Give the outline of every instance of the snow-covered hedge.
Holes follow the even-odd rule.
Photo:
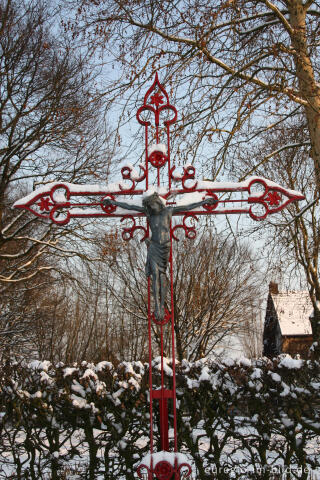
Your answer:
[[[148,452],[149,415],[148,392],[148,367],[140,362],[123,362],[117,368],[109,363],[52,366],[49,362],[35,361],[27,365],[12,364],[2,368],[0,382],[0,478],[31,479],[49,478],[56,479],[68,478],[68,471],[75,478],[134,479],[135,464]],[[320,469],[320,370],[317,361],[305,361],[283,356],[272,362],[264,358],[251,363],[248,359],[218,363],[206,359],[193,363],[183,361],[177,368],[178,421],[180,450],[185,452],[193,465],[196,479],[257,478],[270,479],[275,471],[290,471],[292,478],[308,478],[308,471]],[[166,361],[166,374],[168,386],[171,381],[170,361]],[[154,359],[154,371],[159,372],[159,359]],[[157,417],[157,402],[154,410]]]

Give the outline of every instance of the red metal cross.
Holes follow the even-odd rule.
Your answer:
[[[170,103],[168,94],[156,75],[154,81],[145,95],[143,105],[137,110],[137,121],[144,126],[145,152],[145,162],[137,166],[127,165],[121,169],[122,180],[109,185],[80,185],[56,182],[45,185],[15,203],[16,208],[27,210],[41,218],[49,219],[56,224],[65,225],[73,218],[119,218],[128,222],[122,229],[123,240],[131,240],[137,231],[141,234],[141,241],[149,237],[149,224],[137,224],[136,219],[145,216],[141,211],[128,211],[115,205],[103,205],[104,198],[115,200],[125,197],[134,203],[153,188],[168,204],[181,206],[210,198],[217,199],[217,204],[206,204],[195,210],[176,213],[183,218],[181,222],[170,227],[170,278],[171,290],[170,311],[166,311],[163,319],[156,319],[153,310],[150,286],[150,277],[148,277],[148,307],[150,410],[150,446],[151,460],[148,464],[144,458],[137,471],[140,477],[146,469],[149,480],[154,477],[160,480],[172,478],[178,479],[182,468],[187,467],[187,475],[191,474],[191,467],[185,462],[181,463],[172,453],[177,452],[177,429],[175,363],[175,336],[174,327],[172,242],[178,239],[177,232],[182,231],[189,240],[196,236],[195,223],[201,215],[247,214],[254,220],[264,220],[267,216],[278,212],[294,201],[305,199],[302,194],[285,188],[263,178],[253,177],[238,183],[229,182],[225,183],[206,181],[197,179],[195,166],[185,165],[179,173],[171,160],[170,141],[170,127],[177,119],[177,110]],[[168,415],[168,405],[170,401],[173,412],[173,451],[153,464],[152,455],[154,451],[153,424],[153,401],[159,401],[161,450],[165,452],[170,449]],[[153,385],[152,364],[153,359],[151,326],[154,321],[159,326],[161,334],[161,384],[158,389]],[[164,329],[170,327],[172,363],[173,374],[171,387],[165,386]],[[166,173],[167,183],[162,184]],[[153,130],[152,139],[150,133],[151,126]]]

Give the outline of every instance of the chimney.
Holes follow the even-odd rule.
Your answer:
[[[269,294],[279,294],[278,284],[274,282],[270,282],[269,285]]]

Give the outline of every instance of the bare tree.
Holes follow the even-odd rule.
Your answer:
[[[223,341],[226,336],[240,334],[243,330],[248,317],[251,312],[253,299],[259,298],[259,278],[257,264],[251,251],[247,246],[230,238],[216,237],[212,234],[207,233],[191,244],[180,244],[176,250],[176,267],[174,293],[175,297],[175,323],[178,358],[196,359],[206,356],[214,351]]]
[[[183,109],[183,116],[178,127],[180,135],[177,149],[183,159],[187,155],[195,159],[200,152],[208,175],[214,178],[227,167],[232,168],[238,149],[250,142],[253,146],[259,136],[299,113],[304,116],[307,129],[305,138],[298,142],[289,143],[284,138],[276,151],[292,150],[302,144],[308,145],[313,162],[318,190],[320,189],[320,94],[318,61],[319,47],[318,37],[320,9],[318,0],[244,0],[205,2],[194,0],[177,2],[150,0],[144,2],[132,1],[128,4],[118,0],[105,0],[99,1],[83,0],[79,12],[77,26],[79,31],[91,40],[96,37],[96,45],[106,48],[113,61],[117,62],[123,73],[115,83],[107,85],[107,90],[112,96],[116,92],[123,95],[126,89],[143,85],[155,69],[163,70],[162,78],[177,96],[176,100]],[[267,146],[262,162],[266,162],[277,153]],[[254,163],[251,172],[257,167]]]
[[[49,337],[53,322],[58,320],[57,315],[61,310],[63,298],[56,285],[56,280],[50,271],[41,271],[37,277],[32,279],[26,284],[22,284],[17,289],[15,284],[10,284],[2,294],[0,300],[0,362],[11,359],[32,358],[41,356],[45,344]]]
[[[82,221],[82,228],[77,231],[74,227],[57,228],[27,213],[12,210],[13,202],[39,184],[60,180],[86,182],[90,179],[107,179],[113,152],[103,115],[103,104],[96,80],[99,73],[85,47],[79,49],[73,45],[72,35],[60,27],[60,20],[53,7],[43,0],[0,0],[0,293],[0,356],[37,354],[52,357],[62,355],[64,351],[61,345],[63,328],[66,324],[67,305],[62,300],[66,288],[63,283],[59,288],[57,283],[63,276],[70,279],[75,278],[73,258],[81,258],[85,261],[91,256],[79,247],[86,238],[93,233]]]
[[[320,127],[319,30],[320,0],[244,0],[203,2],[196,0],[176,2],[149,0],[145,2],[133,1],[129,4],[116,0],[103,0],[99,2],[83,0],[77,24],[80,33],[92,35],[95,27],[97,40],[118,53],[112,57],[121,66],[124,77],[118,79],[117,91],[124,95],[125,91],[145,84],[155,69],[162,70],[163,81],[172,88],[172,95],[184,112],[177,128],[180,134],[175,143],[176,158],[184,159],[188,157],[201,164],[206,175],[212,179],[227,172],[242,179],[254,173],[264,175],[306,192],[311,199],[318,197],[320,190]],[[317,203],[308,212],[309,220],[303,215],[299,216],[299,206],[295,205],[282,215],[287,219],[285,229],[273,231],[276,239],[282,242],[282,264],[301,266],[306,277],[316,314],[313,321],[314,338],[320,346],[318,306],[320,299],[318,291],[318,256]],[[307,187],[299,172],[304,171],[311,184]],[[291,127],[295,133],[300,122],[303,126],[298,135],[289,134]],[[109,94],[114,93],[115,83],[107,86]],[[297,216],[290,224],[286,214]]]
[[[257,263],[247,246],[241,245],[234,241],[208,233],[202,233],[196,241],[184,240],[174,244],[174,303],[175,333],[178,358],[198,359],[215,351],[227,336],[238,334],[243,331],[247,317],[252,314],[252,298],[259,298],[259,277]],[[139,241],[123,242],[116,236],[107,236],[104,248],[106,266],[110,269],[113,275],[113,283],[106,284],[110,294],[117,302],[119,308],[124,314],[124,330],[120,332],[118,343],[124,335],[131,345],[131,358],[143,358],[146,354],[147,328],[147,284],[144,270],[145,258],[145,247]],[[159,347],[160,338],[158,326],[153,325],[156,341]],[[164,348],[167,355],[171,354],[165,340]],[[170,309],[169,297],[167,308]]]
[[[293,190],[299,190],[305,195],[309,202],[307,206],[302,206],[295,204],[282,211],[280,216],[276,219],[263,222],[248,233],[254,236],[255,232],[261,236],[261,231],[268,231],[264,251],[269,253],[269,263],[278,268],[289,278],[289,282],[297,283],[297,279],[300,278],[302,286],[308,289],[315,313],[311,323],[314,340],[320,346],[320,311],[319,307],[320,295],[319,262],[320,244],[319,227],[319,195],[316,183],[316,174],[313,167],[313,161],[309,155],[309,149],[305,146],[298,149],[281,152],[270,162],[269,167],[261,163],[257,170],[258,174],[265,176],[267,167],[270,177],[287,185]],[[242,161],[243,169],[250,168],[254,159],[258,161],[263,158],[263,153],[266,143],[276,150],[284,137],[290,142],[298,142],[305,138],[307,126],[302,117],[290,121],[289,127],[278,126],[273,133],[265,136],[253,150],[251,159],[244,151]]]
[[[128,317],[119,305],[118,298],[110,294],[110,288],[114,287],[113,272],[101,261],[92,265],[79,261],[78,268],[69,279],[64,275],[58,277],[52,272],[43,274],[41,283],[39,274],[33,281],[33,288],[28,282],[28,287],[17,290],[12,285],[7,294],[2,298],[4,307],[0,316],[0,350],[3,358],[13,357],[36,358],[58,362],[72,363],[86,360],[91,362],[110,361],[116,364],[125,359],[143,360],[147,358],[145,354],[146,334],[132,317],[128,322]],[[84,248],[88,248],[88,244],[83,243]]]
[[[61,228],[58,234],[47,224],[22,213],[14,215],[8,208],[15,198],[21,194],[21,185],[29,189],[36,183],[63,179],[67,181],[86,181],[89,177],[107,176],[106,158],[102,159],[107,147],[102,143],[107,140],[101,115],[101,98],[94,83],[97,73],[84,49],[78,55],[73,48],[71,36],[59,31],[57,19],[46,3],[39,0],[20,2],[13,0],[0,0],[0,88],[1,92],[0,111],[0,260],[5,267],[0,269],[0,282],[3,288],[10,283],[20,282],[33,277],[37,272],[53,266],[39,266],[39,258],[50,248],[58,251],[57,236],[62,237]]]
[[[248,358],[258,358],[262,356],[263,346],[263,301],[262,297],[263,291],[260,290],[260,296],[252,299],[252,310],[248,312],[246,317],[243,323],[242,330],[239,335],[239,339],[244,351],[245,356]]]

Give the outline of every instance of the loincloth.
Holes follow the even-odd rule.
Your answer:
[[[160,273],[166,273],[166,271],[170,255],[170,241],[163,244],[156,243],[151,240],[147,253],[146,270],[146,276],[149,277],[156,268]]]

